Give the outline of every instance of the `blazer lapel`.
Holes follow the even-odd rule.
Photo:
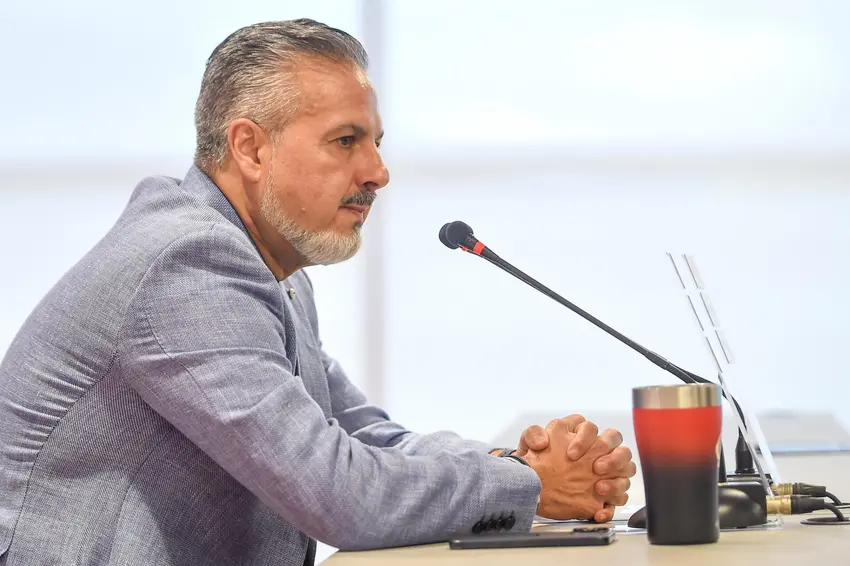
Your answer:
[[[294,323],[297,363],[301,378],[307,391],[322,409],[326,417],[330,418],[332,414],[331,399],[320,348],[309,322],[309,318],[300,299],[299,294],[308,293],[309,289],[301,285],[296,284],[294,280],[286,280],[281,283],[285,306],[290,312],[290,318]]]

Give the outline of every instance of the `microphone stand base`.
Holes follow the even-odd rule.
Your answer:
[[[718,509],[721,529],[732,529],[759,526],[767,524],[767,496],[762,483],[758,481],[747,481],[740,478],[718,485]]]
[[[718,484],[718,506],[719,526],[721,530],[739,529],[766,525],[768,523],[767,516],[767,497],[761,482],[736,481]],[[646,506],[632,515],[628,521],[628,527],[646,529]]]

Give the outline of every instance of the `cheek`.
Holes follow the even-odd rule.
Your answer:
[[[306,229],[319,231],[338,228],[346,223],[351,224],[350,214],[340,210],[341,201],[351,192],[354,185],[352,173],[346,165],[326,155],[305,152],[299,147],[292,147],[285,153],[289,158],[280,163],[273,176],[279,198],[285,213]]]
[[[324,193],[315,197],[312,202],[305,205],[304,215],[314,228],[321,229],[325,229],[333,225],[339,212],[341,197],[336,197],[334,194]]]
[[[340,207],[341,202],[350,191],[347,183],[343,181],[325,176],[319,179],[313,179],[299,187],[298,199],[293,199],[293,203],[298,202],[298,208],[292,212],[303,226],[310,229],[323,230],[336,227],[342,217],[348,215]]]
[[[327,223],[332,219],[342,197],[336,198],[326,190],[326,184],[315,178],[291,169],[286,173],[275,171],[273,189],[285,214],[294,219],[303,226],[309,228],[318,228],[323,223]]]

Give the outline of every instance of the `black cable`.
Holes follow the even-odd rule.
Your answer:
[[[824,505],[825,508],[830,510],[835,514],[838,521],[846,521],[845,517],[837,507],[834,503],[825,502]]]
[[[840,506],[844,505],[840,499],[839,499],[833,494],[827,491],[823,491],[823,496],[827,497],[833,501],[836,506]]]
[[[835,526],[850,525],[850,522],[835,505],[820,498],[806,495],[787,495],[767,499],[767,510],[769,514],[793,515],[806,514],[820,510],[827,509],[832,512],[835,516],[819,516],[806,518],[800,522],[805,525],[830,525]]]

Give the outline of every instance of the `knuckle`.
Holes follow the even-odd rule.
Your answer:
[[[623,438],[622,433],[615,429],[611,429],[609,428],[604,431],[602,435],[611,445],[615,447],[619,446],[623,442]]]
[[[579,428],[583,430],[588,432],[586,433],[595,437],[598,434],[599,430],[597,425],[590,421],[585,421],[579,425]]]
[[[621,467],[625,467],[631,460],[631,454],[628,448],[619,446],[613,450],[614,456],[618,461],[618,465]]]
[[[570,430],[575,430],[578,426],[586,421],[585,416],[578,414],[572,414],[562,419],[567,426],[569,426]]]
[[[541,426],[537,425],[530,425],[532,426],[528,427],[527,432],[534,434],[537,433],[543,433],[543,429]]]

